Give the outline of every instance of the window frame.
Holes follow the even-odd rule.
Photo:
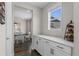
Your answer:
[[[48,30],[61,30],[62,28],[62,6],[60,5],[59,6],[55,6],[55,7],[50,9],[49,11],[48,9]],[[57,7],[57,9],[61,8],[61,13],[60,20],[61,18],[60,24],[60,28],[51,28],[50,18],[51,20],[50,16],[51,18],[51,11],[56,9]]]

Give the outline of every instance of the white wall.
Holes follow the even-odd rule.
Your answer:
[[[79,56],[79,2],[77,3],[76,1],[74,4],[74,46],[75,44],[74,51],[74,55]]]
[[[6,1],[5,6],[5,25],[1,25],[0,23],[0,56],[11,55],[13,55],[13,51],[14,53],[13,48],[14,50],[13,45],[14,45],[13,42],[13,38],[12,25],[12,3],[8,2],[8,4]],[[7,22],[7,20],[8,20],[8,21]]]
[[[27,23],[29,22],[25,22],[27,21],[19,18],[13,18],[15,19],[14,22],[19,24],[20,25],[20,29],[22,34],[26,34],[27,29],[28,31],[28,27]],[[16,32],[16,31],[15,30],[15,32]]]
[[[31,19],[32,17],[32,11],[21,7],[15,6],[14,7],[14,16],[22,19]]]
[[[62,10],[63,14],[62,15],[62,35],[60,36],[64,37],[65,29],[66,29],[66,25],[72,20],[73,22],[73,2],[63,2],[62,5],[63,12]]]
[[[61,30],[48,30],[48,10],[52,8],[54,8],[57,3],[52,4],[54,3],[50,3],[47,7],[43,8],[43,13],[42,11],[43,15],[42,14],[43,19],[41,21],[42,23],[41,28],[42,26],[41,34],[50,35],[50,36],[54,36],[62,38],[64,37],[64,34],[66,26],[69,22],[69,21],[73,19],[73,9],[72,11],[73,7],[73,3],[69,2],[70,3],[63,3],[63,7],[62,5],[63,10],[61,11],[63,11],[62,16],[62,20],[61,24],[62,22],[62,26]],[[59,6],[61,3],[58,3]]]
[[[27,25],[28,29],[27,27],[27,33],[30,32],[32,32],[31,28],[32,30],[31,24],[32,20],[27,20]]]
[[[41,15],[40,12],[41,14],[41,9],[28,4],[29,3],[23,3],[25,2],[22,3],[18,2],[20,3],[17,2],[12,4],[22,7],[24,7],[25,8],[33,11],[33,17],[31,25],[32,27],[32,33],[35,34],[39,34],[40,32],[40,21],[41,17],[40,19]]]
[[[5,25],[1,25],[0,23],[0,56],[5,55]]]
[[[13,16],[12,9],[13,11],[12,3],[10,2],[6,2],[5,9],[6,9],[5,14],[6,21],[5,19],[6,23],[6,28],[5,32],[6,30],[5,34],[6,32],[5,36],[6,40],[4,41],[6,42],[5,47],[6,52],[5,52],[7,56],[15,55],[14,54],[14,37],[13,26],[14,26],[13,22],[13,18],[12,14]]]
[[[28,32],[31,32],[31,21],[33,20],[25,20],[20,18],[16,18],[15,16],[14,21],[14,22],[19,24],[20,25],[20,29],[22,34],[28,34]],[[16,32],[16,31],[15,30],[15,32]]]

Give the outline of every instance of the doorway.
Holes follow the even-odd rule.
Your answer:
[[[31,49],[32,41],[31,37],[32,33],[32,11],[22,7],[18,6],[14,6],[13,8],[15,8],[13,10],[14,14],[13,12],[14,16],[14,55],[17,56],[27,56],[31,55]]]

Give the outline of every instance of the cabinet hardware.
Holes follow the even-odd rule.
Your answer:
[[[65,49],[63,47],[57,46],[58,48]]]
[[[51,54],[54,55],[54,49],[51,48],[50,51]]]
[[[49,43],[47,40],[46,43]]]
[[[37,46],[38,45],[38,41],[36,41]]]

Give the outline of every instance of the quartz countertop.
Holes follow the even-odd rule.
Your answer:
[[[47,39],[48,40],[55,42],[62,44],[63,44],[70,47],[74,47],[74,43],[63,39],[63,38],[54,37],[45,35],[33,35],[36,36]]]

